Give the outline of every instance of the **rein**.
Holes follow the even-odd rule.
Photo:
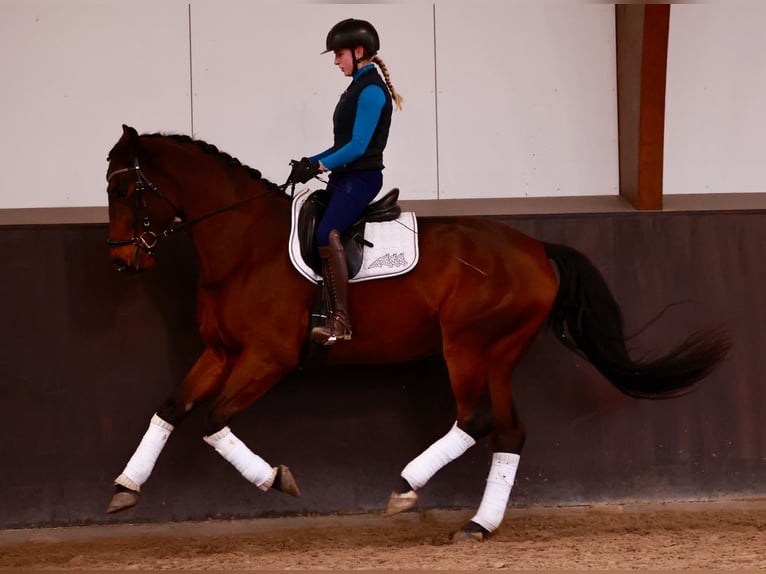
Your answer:
[[[107,239],[107,246],[112,247],[134,245],[139,249],[145,251],[148,255],[152,255],[160,239],[164,238],[204,220],[234,209],[250,201],[269,193],[268,189],[185,222],[183,212],[174,205],[147,177],[142,171],[137,158],[134,158],[134,165],[126,168],[117,169],[107,175],[107,182],[117,175],[134,171],[136,175],[136,204],[133,210],[146,209],[147,205],[143,193],[146,188],[164,201],[172,208],[175,214],[175,219],[166,229],[158,234],[151,230],[151,223],[148,214],[144,214],[141,225],[144,230],[140,233],[136,229],[131,239]],[[283,193],[289,184],[286,183],[275,187]]]

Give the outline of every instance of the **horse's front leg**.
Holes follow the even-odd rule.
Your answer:
[[[222,348],[207,348],[184,379],[179,392],[164,403],[152,417],[149,426],[140,443],[121,474],[115,480],[115,491],[107,509],[107,513],[114,513],[133,507],[138,503],[141,486],[147,481],[172,431],[196,405],[217,393],[230,369],[232,361]]]
[[[262,490],[274,489],[297,497],[300,493],[296,483],[288,467],[284,465],[272,466],[254,452],[239,438],[233,433],[229,425],[230,420],[250,406],[290,371],[292,367],[287,361],[281,362],[263,352],[263,348],[256,351],[246,349],[235,364],[212,408],[207,421],[208,433],[203,439],[239,471],[242,476]]]

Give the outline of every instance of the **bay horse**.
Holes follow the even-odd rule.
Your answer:
[[[323,357],[326,364],[400,363],[432,355],[443,355],[456,405],[456,421],[446,434],[403,468],[384,512],[391,515],[415,506],[419,490],[436,472],[484,437],[491,436],[493,457],[484,495],[475,516],[453,535],[454,540],[483,540],[502,523],[526,434],[513,403],[513,370],[537,333],[547,324],[561,342],[590,361],[617,389],[632,397],[648,399],[678,397],[708,375],[726,356],[730,346],[726,333],[714,328],[698,331],[660,358],[649,361],[631,359],[627,350],[621,311],[599,271],[584,255],[570,247],[541,242],[498,222],[472,217],[420,218],[418,234],[420,260],[407,275],[352,284],[349,289],[350,309],[354,322],[353,340],[333,345]],[[123,124],[123,133],[108,156],[109,251],[116,270],[127,271],[147,270],[154,264],[157,246],[163,238],[182,229],[189,234],[198,257],[197,317],[204,350],[175,393],[157,409],[139,446],[117,479],[108,513],[133,507],[171,431],[198,405],[208,404],[205,440],[261,490],[272,488],[297,497],[300,491],[288,467],[268,463],[248,448],[231,430],[229,423],[299,365],[317,287],[294,270],[287,252],[292,203],[290,195],[256,171],[210,144],[181,135],[142,134]]]

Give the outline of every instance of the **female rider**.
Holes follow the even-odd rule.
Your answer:
[[[327,36],[325,53],[334,52],[334,62],[352,81],[340,98],[333,115],[334,137],[333,146],[322,152],[293,163],[293,169],[288,179],[289,183],[305,183],[320,172],[330,171],[327,189],[331,192],[329,204],[317,227],[316,236],[329,303],[330,314],[325,325],[313,328],[311,335],[312,340],[323,345],[331,345],[337,340],[350,340],[352,332],[347,299],[348,270],[340,236],[356,219],[382,188],[383,152],[387,142],[393,106],[401,109],[402,98],[394,89],[386,66],[377,54],[380,45],[378,33],[368,21],[350,18],[342,21],[332,27]],[[383,78],[378,74],[375,65],[382,71]]]

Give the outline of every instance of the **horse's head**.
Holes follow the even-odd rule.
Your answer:
[[[141,144],[138,134],[134,128],[123,125],[123,135],[109,153],[109,166],[107,172],[109,216],[109,234],[107,242],[115,269],[122,271],[138,271],[152,266],[158,239],[171,230],[175,219],[180,215],[178,210],[168,198],[160,192],[144,171],[143,166],[150,164],[148,153]]]

